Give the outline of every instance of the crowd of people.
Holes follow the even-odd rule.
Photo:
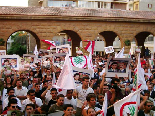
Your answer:
[[[115,116],[114,108],[113,104],[124,97],[129,95],[132,91],[134,81],[135,77],[135,73],[137,66],[137,55],[132,55],[131,62],[129,67],[130,69],[131,77],[118,77],[116,74],[115,77],[106,77],[105,68],[107,64],[108,55],[102,56],[96,55],[98,56],[93,56],[94,76],[89,76],[83,73],[75,73],[73,77],[75,81],[76,89],[74,90],[70,89],[66,90],[54,88],[52,86],[53,82],[53,78],[58,79],[62,69],[54,65],[52,61],[50,61],[50,66],[43,66],[41,62],[36,63],[35,66],[27,68],[27,67],[22,70],[14,70],[14,68],[11,68],[11,73],[4,73],[6,69],[1,69],[1,79],[3,83],[2,96],[1,101],[2,99],[2,111],[1,115],[4,116],[10,111],[13,111],[9,114],[12,116],[16,114],[20,115],[29,116],[35,114],[42,114],[46,115],[54,113],[60,113],[59,116],[99,116],[101,112],[104,99],[105,93],[107,93],[108,103],[107,116]],[[141,102],[137,116],[151,116],[150,111],[154,110],[155,100],[154,102],[155,94],[155,60],[154,60],[154,65],[150,65],[149,58],[144,58],[142,55],[140,59],[141,61],[141,65],[144,70],[145,74],[144,76],[148,89],[141,92]],[[122,68],[127,66],[124,62],[119,63],[119,71],[126,72],[126,70]],[[118,64],[112,62],[111,67],[117,67]],[[24,62],[23,58],[20,62]]]

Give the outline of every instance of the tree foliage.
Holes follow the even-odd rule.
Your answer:
[[[7,54],[12,55],[12,54],[16,54],[20,56],[23,56],[21,55],[26,54],[27,50],[27,40],[28,36],[26,32],[22,31],[18,31],[20,32],[16,32],[15,34],[11,35],[11,40],[15,41],[13,43],[12,41],[11,47],[7,52]]]

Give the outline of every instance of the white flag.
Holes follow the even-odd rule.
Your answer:
[[[69,54],[67,54],[65,58],[65,60],[63,68],[57,81],[56,86],[60,87],[62,89],[75,89],[75,82],[73,76],[73,71],[71,63],[69,59]]]
[[[115,103],[114,102],[114,106],[115,116],[129,116],[127,115],[133,116],[137,116],[137,111],[138,107],[136,106],[139,106],[140,102],[140,90],[137,90],[139,91],[135,91],[134,93],[131,93],[127,96]]]
[[[136,91],[136,89],[140,89],[145,90],[149,88],[147,87],[146,82],[144,76],[144,70],[145,69],[141,68],[140,55],[140,54],[139,52],[138,61],[137,68],[135,72],[135,78],[133,84],[133,89],[131,90]],[[138,84],[138,85],[137,86],[137,84]]]
[[[107,93],[105,93],[104,101],[103,104],[101,112],[101,116],[107,116],[107,109],[108,105],[107,100]]]
[[[35,47],[34,54],[37,56],[39,52],[38,52],[37,48],[37,44]]]
[[[56,81],[55,74],[53,71],[53,74],[52,85],[56,85]]]
[[[116,58],[123,58],[124,50],[124,46],[119,53],[114,57]]]

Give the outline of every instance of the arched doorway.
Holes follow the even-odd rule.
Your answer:
[[[109,46],[113,46],[113,47],[115,51],[116,52],[120,51],[121,47],[121,42],[119,37],[115,32],[111,31],[102,31],[104,32],[100,32],[98,35],[98,37],[100,37],[101,39],[100,35],[101,37],[102,35],[102,41],[104,41],[104,44],[102,44],[102,48],[104,45],[104,47]],[[98,43],[94,43],[96,44]],[[97,46],[99,45],[95,45]]]
[[[80,46],[80,42],[82,41],[79,35],[75,32],[71,30],[65,30],[61,31],[55,35],[52,39],[54,42],[55,40],[55,42],[57,46],[66,44],[70,44],[70,45],[72,49],[71,48],[72,52],[71,50],[72,53],[72,56],[76,56],[76,47],[79,47]]]
[[[37,47],[40,48],[40,41],[37,35],[31,31],[23,30],[19,30],[21,31],[17,31],[11,34],[8,39],[7,42],[7,54],[17,54],[21,56],[24,54],[33,54],[34,49],[37,43]]]
[[[135,44],[136,42],[137,46],[142,46],[141,52],[141,56],[142,54],[144,57],[145,53],[145,48],[147,47],[151,50],[153,50],[154,47],[153,42],[154,44],[153,40],[154,42],[154,36],[151,32],[143,31],[145,32],[141,32],[136,35],[134,39],[135,39]]]

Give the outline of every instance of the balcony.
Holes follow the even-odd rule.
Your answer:
[[[113,0],[113,3],[128,3],[128,0]]]

